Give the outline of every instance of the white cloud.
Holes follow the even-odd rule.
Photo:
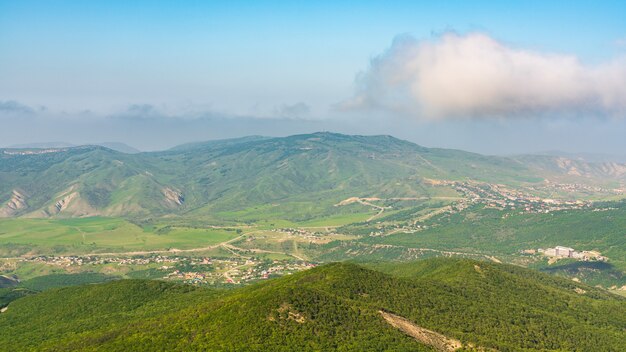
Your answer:
[[[409,114],[428,119],[474,117],[490,117],[525,116],[553,112],[599,112],[606,115],[623,115],[626,111],[626,58],[618,58],[606,63],[594,66],[583,65],[576,56],[545,53],[511,47],[481,33],[472,33],[465,35],[447,33],[431,41],[418,41],[410,37],[397,38],[388,51],[372,60],[369,69],[357,76],[357,92],[353,98],[340,104],[341,110],[366,109],[390,110]]]

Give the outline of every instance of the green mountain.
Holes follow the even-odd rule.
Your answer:
[[[555,182],[573,182],[617,188],[626,175],[626,166],[613,163],[595,164],[548,156],[508,158],[482,155],[455,150],[426,148],[388,136],[351,136],[329,133],[315,133],[281,138],[250,137],[185,145],[162,152],[127,154],[96,146],[38,149],[0,149],[0,217],[76,217],[102,215],[140,218],[168,215],[214,218],[220,214],[270,204],[277,207],[276,213],[299,212],[294,209],[323,213],[336,210],[333,205],[349,197],[434,197],[442,195],[459,195],[449,188],[433,186],[433,182],[470,180],[516,186],[545,185],[546,179]]]
[[[347,263],[330,264],[289,276],[230,291],[210,290],[156,281],[124,280],[101,284],[54,289],[12,301],[0,316],[0,350],[13,351],[29,350],[52,351],[82,350],[99,351],[209,350],[214,351],[311,351],[328,350],[351,351],[449,351],[453,350],[546,351],[619,351],[626,338],[626,300],[591,287],[513,266],[460,259],[437,259],[398,265],[380,264],[367,268]]]
[[[53,149],[66,148],[77,147],[77,145],[71,143],[65,142],[45,142],[43,143],[35,143],[14,145],[7,147],[13,149]],[[131,154],[140,152],[139,150],[126,144],[119,142],[103,142],[99,143],[94,143],[93,145],[105,147],[119,152]]]

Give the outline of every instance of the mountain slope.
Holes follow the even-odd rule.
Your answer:
[[[352,136],[330,133],[316,133],[280,138],[251,137],[186,145],[163,152],[125,154],[102,147],[90,146],[71,148],[27,149],[0,149],[0,217],[28,216],[33,217],[74,217],[100,215],[134,217],[158,216],[167,214],[212,217],[217,214],[270,204],[279,206],[277,212],[295,208],[294,204],[312,204],[328,212],[337,202],[350,197],[433,197],[441,193],[454,194],[453,190],[433,186],[433,182],[471,180],[509,185],[509,187],[543,185],[545,180],[587,183],[615,187],[626,178],[626,166],[619,164],[596,164],[545,156],[507,158],[482,155],[454,150],[426,148],[388,136]]]
[[[0,317],[0,348],[51,350],[242,350],[277,351],[348,350],[353,351],[376,350],[420,351],[441,350],[441,342],[460,343],[467,349],[495,349],[503,351],[539,350],[600,351],[618,350],[626,337],[626,300],[583,285],[514,267],[474,261],[449,259],[413,263],[393,268],[381,268],[392,275],[350,264],[336,263],[233,291],[215,291],[155,282],[132,280],[54,290],[14,301]],[[432,337],[416,339],[419,334],[408,334],[406,330],[417,331]]]
[[[117,152],[101,147],[81,147],[75,148],[28,152],[0,155],[0,175],[3,198],[9,197],[9,201],[0,210],[0,214],[23,215],[30,217],[42,217],[57,216],[66,217],[81,216],[147,214],[166,210],[174,206],[165,195],[167,189],[151,171],[155,168],[140,155],[135,156]],[[19,206],[9,206],[15,202],[19,192]],[[1,210],[13,208],[13,212]]]

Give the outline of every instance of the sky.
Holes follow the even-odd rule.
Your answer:
[[[625,155],[626,145],[626,2],[620,1],[279,1],[58,1],[0,0],[0,146],[59,141],[77,144],[117,141],[145,150],[163,149],[186,142],[251,135],[278,136],[324,130],[353,134],[390,134],[425,146],[463,149],[488,154],[516,154],[555,150]]]

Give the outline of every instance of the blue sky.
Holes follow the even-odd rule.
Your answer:
[[[288,119],[283,130],[276,120],[258,132],[292,133],[320,127],[358,133],[389,132],[425,144],[456,147],[484,152],[503,150],[500,146],[471,142],[482,137],[481,131],[511,133],[511,125],[520,124],[531,130],[555,124],[554,120],[495,122],[478,119],[474,122],[448,120],[437,122],[415,119],[414,114],[395,110],[338,112],[335,105],[354,97],[360,86],[354,81],[360,72],[368,73],[373,58],[385,55],[398,35],[408,35],[417,41],[429,41],[451,31],[463,36],[473,33],[481,33],[512,50],[521,49],[546,55],[574,55],[585,66],[608,62],[626,54],[626,1],[556,1],[313,1],[309,2],[261,1],[0,1],[0,102],[15,102],[33,109],[43,125],[54,119],[65,121],[79,119],[83,129],[73,135],[46,135],[45,131],[22,135],[14,113],[0,109],[5,127],[0,144],[73,138],[73,142],[89,142],[79,138],[108,140],[126,138],[120,134],[99,135],[89,130],[89,121],[106,117],[128,115],[129,106],[142,105],[154,107],[150,118],[187,118],[201,115],[255,118],[272,120]],[[549,134],[536,147],[524,145],[522,141],[506,150],[572,149],[576,146]],[[558,125],[584,137],[582,126],[597,120],[563,119]],[[613,116],[608,121],[603,112],[593,114],[609,129],[621,128],[624,124]],[[149,149],[166,147],[144,135],[142,140],[123,140]],[[208,134],[192,136],[200,139],[232,136],[221,132],[218,123]],[[611,151],[622,146],[619,141],[607,141],[600,151]],[[229,133],[253,133],[257,131],[242,127]],[[181,129],[181,135],[169,141],[171,145],[185,139]],[[376,127],[377,132],[363,129],[363,122]],[[427,138],[434,133],[445,139]],[[293,118],[308,120],[300,125]]]

